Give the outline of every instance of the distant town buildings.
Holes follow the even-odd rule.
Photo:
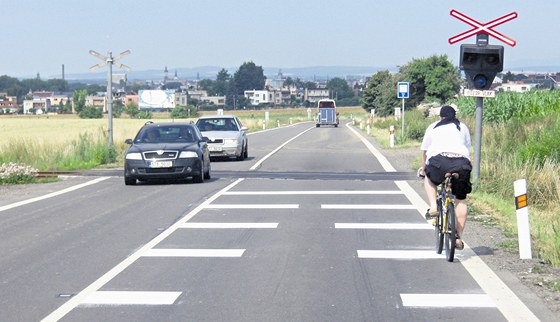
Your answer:
[[[173,77],[169,77],[169,69],[165,65],[162,80],[147,80],[140,83],[143,87],[152,88],[148,90],[141,90],[137,93],[128,91],[129,86],[126,74],[113,74],[113,101],[121,101],[124,105],[136,104],[139,108],[154,111],[168,111],[178,106],[187,106],[190,100],[196,101],[199,106],[214,106],[221,108],[226,106],[227,96],[209,96],[208,92],[199,88],[199,79],[193,80],[181,80],[175,70]],[[322,99],[334,98],[326,87],[326,81],[306,82],[316,85],[312,88],[297,88],[293,85],[285,86],[286,78],[280,69],[277,75],[266,80],[265,89],[244,91],[244,96],[249,106],[242,107],[273,106],[293,106],[294,102],[314,103]],[[20,106],[17,98],[0,92],[0,114],[11,114],[15,113],[32,114],[40,114],[56,112],[61,104],[72,106],[71,112],[76,113],[72,102],[73,92],[59,93],[46,91],[28,92]],[[509,80],[505,83],[497,76],[492,89],[498,91],[522,93],[537,89],[559,89],[560,73],[522,73],[514,74],[509,73],[500,75]],[[100,92],[86,97],[86,106],[92,106],[102,108],[105,113],[107,112],[106,92]],[[347,82],[356,94],[360,95],[366,86],[369,79],[356,79]]]

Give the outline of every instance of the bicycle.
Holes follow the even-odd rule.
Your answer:
[[[443,249],[443,245],[445,245],[446,257],[448,262],[453,262],[454,258],[457,237],[456,226],[455,204],[454,203],[455,197],[452,193],[452,185],[451,181],[453,177],[458,178],[458,173],[447,173],[446,176],[445,181],[440,185],[436,199],[438,212],[437,216],[434,220],[436,247],[436,253],[441,254]]]
[[[457,236],[456,229],[456,224],[455,205],[454,203],[455,197],[452,192],[452,186],[451,179],[460,177],[458,173],[446,173],[444,182],[439,185],[438,189],[436,202],[437,206],[437,216],[433,220],[433,224],[435,227],[436,254],[442,254],[444,244],[445,245],[447,261],[453,262],[455,253]],[[422,168],[418,168],[417,177],[424,178]]]

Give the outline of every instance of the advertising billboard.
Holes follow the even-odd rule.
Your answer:
[[[140,90],[138,96],[138,105],[139,109],[171,109],[175,107],[175,90]]]

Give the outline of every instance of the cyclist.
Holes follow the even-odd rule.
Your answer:
[[[459,173],[459,178],[452,178],[452,192],[456,198],[455,206],[457,239],[456,248],[463,249],[464,245],[462,241],[463,232],[467,219],[468,212],[466,196],[472,189],[470,178],[472,167],[469,157],[471,145],[471,139],[468,127],[457,119],[455,108],[445,104],[440,111],[440,120],[430,124],[426,130],[421,146],[422,154],[422,160],[421,175],[425,175],[424,186],[429,202],[430,207],[425,216],[427,220],[437,216],[437,186],[445,180],[446,173]]]

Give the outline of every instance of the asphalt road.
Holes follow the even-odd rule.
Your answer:
[[[213,178],[202,184],[184,183],[153,183],[124,186],[122,170],[93,171],[52,184],[30,186],[6,192],[0,200],[0,321],[253,321],[483,321],[546,320],[540,312],[532,312],[467,246],[452,264],[433,252],[433,230],[421,215],[426,205],[409,184],[415,173],[397,171],[355,131],[346,126],[335,128],[315,128],[311,122],[288,127],[255,133],[249,136],[249,158],[244,161],[217,161],[212,163]]]

